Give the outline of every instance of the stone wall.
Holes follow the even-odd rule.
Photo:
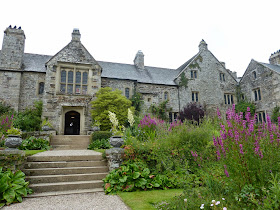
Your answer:
[[[34,102],[43,99],[43,94],[39,94],[39,84],[40,82],[44,82],[45,84],[45,73],[31,72],[23,72],[22,75],[20,88],[20,92],[19,109],[21,111],[27,108],[28,107],[33,106]]]
[[[236,103],[236,97],[235,97],[237,81],[233,77],[230,71],[225,68],[223,64],[219,62],[209,50],[205,49],[200,52],[200,53],[190,64],[184,71],[186,78],[188,78],[188,82],[187,87],[180,87],[180,107],[181,109],[189,103],[192,102],[192,92],[198,92],[198,102],[206,108],[206,113],[215,117],[217,108],[219,108],[223,114],[224,114],[227,109],[233,105],[224,103],[224,94],[229,94],[233,95],[234,101]],[[191,78],[191,71],[196,71],[197,78]],[[178,85],[180,83],[181,75],[175,80]],[[224,82],[222,77],[222,82],[220,78],[220,74],[224,75]]]
[[[135,81],[125,80],[116,79],[106,78],[102,78],[101,81],[101,87],[111,87],[113,91],[114,90],[118,89],[122,91],[122,92],[125,97],[125,89],[128,88],[129,88],[130,98],[132,97],[135,87]]]
[[[246,99],[255,103],[256,107],[256,112],[265,112],[271,116],[273,108],[276,106],[280,106],[280,87],[279,80],[280,82],[280,77],[279,73],[274,72],[256,61],[252,60],[249,65],[240,83],[241,90],[244,95]],[[260,88],[261,96],[261,100],[255,101],[255,96],[253,90]],[[253,73],[256,72],[256,79]]]
[[[21,72],[11,71],[0,71],[0,96],[0,100],[3,100],[13,107],[17,112],[19,108],[20,86],[22,73]]]

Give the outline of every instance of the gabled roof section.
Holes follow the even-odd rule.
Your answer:
[[[280,66],[278,65],[269,64],[260,62],[257,62],[264,66],[280,74]]]
[[[175,70],[174,69],[170,69],[153,67],[145,66],[145,69],[142,70],[130,64],[113,63],[109,62],[99,61],[98,62],[102,68],[102,73],[101,77],[116,79],[129,80],[136,81],[140,83],[157,84],[168,85],[177,86],[177,85],[174,81],[174,79],[177,74]]]
[[[248,70],[250,65],[252,64],[250,63],[256,62],[256,63],[265,67],[279,74],[280,74],[280,66],[266,63],[259,62],[253,59],[252,59],[249,64],[247,68],[246,69],[246,70],[243,75],[239,82],[241,82],[244,77],[246,74]]]
[[[193,60],[195,60],[195,58],[199,56],[200,52],[198,53],[191,58],[183,64],[177,69],[175,70],[177,73],[176,78],[175,76],[174,80],[178,78],[183,71],[190,65]]]
[[[61,50],[52,57],[49,60],[46,64],[47,65],[53,62],[59,61],[64,62],[78,63],[97,64],[96,60],[93,57],[87,50],[80,41],[73,41],[73,40]]]

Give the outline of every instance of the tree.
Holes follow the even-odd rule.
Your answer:
[[[112,91],[112,88],[106,87],[105,88],[101,88],[96,94],[97,99],[91,102],[92,106],[92,110],[91,112],[93,120],[94,121],[100,123],[100,129],[103,130],[110,130],[112,126],[110,120],[109,121],[108,111],[115,113],[119,122],[119,125],[125,125],[125,124],[127,120],[128,108],[134,110],[131,106],[131,101],[126,98],[126,97],[122,95],[122,91],[118,90],[119,89]]]
[[[236,113],[242,112],[245,120],[245,114],[247,111],[247,107],[250,107],[250,112],[253,116],[255,114],[255,110],[256,108],[254,104],[254,103],[244,100],[242,100],[238,102],[239,103],[235,105],[235,109]]]
[[[182,122],[186,120],[196,121],[199,125],[200,118],[201,120],[204,116],[204,110],[202,106],[194,102],[195,103],[190,103],[185,106],[182,111],[179,112],[178,120],[182,121]]]

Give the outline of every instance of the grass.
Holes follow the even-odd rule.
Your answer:
[[[167,190],[157,190],[147,191],[127,192],[122,192],[116,193],[121,197],[125,204],[133,210],[143,210],[156,209],[154,206],[156,203],[167,200],[179,195],[183,192],[183,189],[171,189]]]
[[[38,153],[46,151],[47,150],[23,150],[21,151],[25,151],[26,156],[30,156]]]
[[[105,152],[106,149],[94,149],[94,151],[102,153]]]

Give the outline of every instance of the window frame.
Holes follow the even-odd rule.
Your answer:
[[[199,92],[197,91],[192,91],[192,102],[199,102]]]
[[[165,101],[169,100],[169,95],[168,91],[165,91],[163,96],[164,100]]]
[[[130,97],[130,88],[126,87],[124,91],[124,94],[127,99],[131,98]],[[128,91],[128,96],[127,93],[127,89]]]
[[[45,82],[41,81],[39,81],[38,86],[38,95],[43,95],[45,88]],[[42,92],[40,91],[41,89],[41,84],[43,84]]]
[[[225,74],[221,72],[220,73],[220,80],[221,82],[225,82]]]
[[[262,98],[261,94],[262,96],[260,88],[257,88],[252,90],[253,91],[254,101],[261,101],[262,99]]]
[[[224,93],[224,104],[226,105],[230,105],[234,104],[234,94],[228,93]]]
[[[59,94],[68,95],[87,95],[89,94],[88,90],[89,82],[89,77],[90,69],[88,68],[79,68],[61,65],[59,69],[58,91]],[[65,79],[62,79],[62,72],[64,72],[65,70]],[[80,77],[79,82],[77,82],[78,74],[76,74],[80,72]],[[70,79],[69,75],[71,76],[70,72],[74,72],[72,74],[72,79]],[[71,88],[72,90],[73,91],[69,92],[68,92]],[[62,88],[64,84],[64,92],[63,90],[62,92],[63,88]],[[72,87],[72,88],[69,87],[73,86]]]
[[[196,79],[198,74],[198,71],[196,70],[192,70],[190,71],[191,73],[191,79]]]

